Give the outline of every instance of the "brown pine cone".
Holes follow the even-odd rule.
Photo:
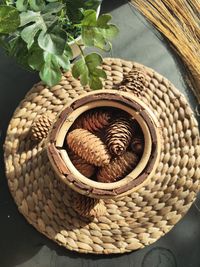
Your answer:
[[[103,200],[96,199],[88,197],[85,196],[78,193],[74,192],[72,196],[72,208],[80,215],[87,218],[92,218],[101,216],[105,214],[106,212],[106,208],[104,204]]]
[[[141,155],[143,153],[144,149],[144,141],[143,137],[134,137],[132,142],[131,143],[131,147],[132,151],[139,155]]]
[[[111,164],[101,167],[97,175],[97,181],[107,183],[115,182],[123,178],[135,168],[139,160],[137,155],[135,153],[131,152],[128,151],[128,152],[117,158],[116,158],[109,163]]]
[[[47,137],[49,130],[52,124],[52,119],[45,115],[42,115],[34,121],[30,129],[30,132],[32,140],[39,141]]]
[[[110,161],[110,156],[108,151],[106,147],[99,137],[91,133],[87,130],[83,129],[75,129],[68,134],[66,140],[67,138],[67,143],[70,149],[76,154],[80,157],[86,160],[88,163],[93,164],[97,166],[102,166],[108,164]]]
[[[111,119],[111,113],[107,111],[101,110],[92,110],[80,116],[75,122],[72,129],[81,128],[85,129],[93,133],[100,130],[109,124],[109,123]]]
[[[140,95],[144,88],[146,81],[146,76],[145,72],[140,69],[134,68],[128,74],[124,75],[124,78],[119,87],[120,90],[125,91],[132,92],[136,94],[136,95]]]
[[[123,154],[126,150],[130,143],[132,136],[132,132],[133,132],[131,123],[130,121],[125,119],[126,118],[118,118],[112,122],[108,127],[106,131],[105,141],[107,146],[108,146],[109,150],[112,154],[118,155],[118,156]]]
[[[80,157],[72,152],[71,150],[69,153],[69,156],[73,164],[78,171],[85,176],[89,178],[94,175],[95,171],[95,169],[96,169],[94,165],[90,164]]]

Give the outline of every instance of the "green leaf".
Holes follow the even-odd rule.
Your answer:
[[[91,9],[96,10],[100,4],[102,2],[98,0],[87,0],[89,1],[85,1],[84,6],[85,9]]]
[[[71,48],[66,42],[65,46],[64,55],[65,55],[70,59],[74,58],[73,57],[73,53]]]
[[[94,90],[98,90],[102,88],[103,85],[101,80],[97,77],[96,76],[92,76],[92,77],[89,82],[90,87]]]
[[[44,58],[43,56],[44,61],[44,65],[42,61],[41,63],[40,74],[41,79],[50,86],[52,86],[56,84],[60,81],[61,77],[61,69],[59,68],[63,68],[65,70],[69,70],[70,68],[70,63],[68,55],[64,52],[63,55],[58,55],[52,54],[48,52],[44,52]]]
[[[53,15],[50,13],[44,13],[46,14],[41,14],[43,20],[47,29],[51,27],[55,24],[58,19],[58,16],[57,15]]]
[[[20,36],[16,36],[18,37],[12,38],[9,42],[9,47],[8,52],[7,50],[9,56],[11,56],[15,57],[16,60],[18,64],[19,64],[25,68],[29,70],[31,70],[28,63],[28,51],[26,45],[26,43],[22,40]]]
[[[17,29],[20,24],[20,20],[19,13],[17,9],[11,6],[2,6],[4,5],[0,6],[0,33],[10,33],[14,32]]]
[[[103,61],[102,57],[98,54],[96,53],[92,53],[90,54],[85,57],[85,61],[87,65],[87,66],[91,71],[101,64]]]
[[[58,16],[56,15],[52,15],[52,12],[49,12],[44,14],[40,12],[30,11],[30,10],[26,12],[22,12],[20,15],[21,24],[19,25],[22,27],[26,25],[31,23],[32,24],[37,23],[39,26],[40,24],[40,29],[44,31],[47,31],[48,28],[58,20]]]
[[[17,0],[16,3],[16,7],[18,11],[23,12],[21,11],[26,11],[28,6],[28,0]]]
[[[79,60],[75,62],[72,68],[72,74],[74,77],[74,78],[78,79],[80,77],[81,79],[82,75],[87,75],[88,77],[88,70],[86,65],[84,59],[79,59]]]
[[[66,33],[62,30],[57,27],[50,32],[46,32],[42,31],[39,36],[38,39],[38,43],[40,47],[44,50],[57,55],[61,55],[63,54],[66,42]]]
[[[101,65],[103,61],[102,57],[98,54],[94,53],[91,53],[85,57],[85,61],[88,69],[89,71],[89,84],[92,89],[96,90],[101,89],[103,85],[102,84],[102,80],[101,82],[100,77],[102,78],[106,78],[107,77],[105,71],[101,70],[103,69],[96,68]]]
[[[43,10],[43,9],[45,6],[45,2],[42,0],[29,0],[30,8],[35,11],[39,11]]]
[[[38,43],[45,51],[44,46],[46,47],[46,45],[48,50],[51,45],[52,47],[52,40],[54,44],[55,43],[58,47],[58,41],[60,45],[61,43],[60,38],[61,40],[63,35],[64,35],[62,31],[58,32],[58,36],[59,34],[61,36],[55,40],[55,36],[54,32],[49,34],[46,34],[46,33],[48,29],[58,18],[59,17],[49,14],[51,13],[44,14],[44,15],[40,12],[30,11],[30,10],[26,12],[22,12],[20,15],[21,21],[21,27],[24,27],[21,32],[21,36],[22,38],[27,44],[28,49],[31,47],[35,40],[34,39],[38,32],[41,31],[41,32],[38,38]],[[61,55],[63,51],[62,49],[61,53]],[[43,40],[41,39],[44,38]]]
[[[38,31],[41,30],[40,24],[41,23],[37,22],[36,23],[31,25],[27,27],[22,30],[21,35],[22,39],[27,43],[28,50],[31,47],[34,42],[34,38]]]
[[[91,9],[96,10],[99,5],[100,5],[100,1],[98,0],[86,0],[88,1],[82,0],[67,0],[66,3],[67,11],[67,15],[70,20],[74,23],[78,23],[82,20],[84,16],[82,11],[84,10]]]
[[[70,60],[73,56],[73,54],[71,48],[67,43],[65,46],[65,51],[64,49],[63,55],[59,56],[61,55],[54,55],[56,58],[57,62],[60,66],[61,68],[62,66],[63,70],[65,70],[65,71],[70,69],[71,66],[69,65],[71,65]]]
[[[109,41],[113,39],[115,37],[116,37],[119,32],[119,30],[115,25],[111,24],[109,24],[109,28],[105,29],[101,29],[101,32],[105,39],[109,40]]]
[[[34,70],[40,71],[45,62],[44,63],[43,50],[36,45],[35,45],[32,47],[31,48],[29,52],[28,61],[29,66]]]
[[[84,6],[84,0],[68,0],[64,2],[66,2],[67,17],[70,19],[68,20],[70,20],[74,23],[79,23],[83,18],[83,14],[81,10]]]
[[[52,15],[54,12],[54,14],[60,12],[64,6],[64,5],[58,2],[53,2],[48,4],[47,4],[42,11],[44,13],[49,13],[49,11]]]
[[[83,86],[86,86],[89,82],[88,73],[86,72],[82,74],[80,78],[80,81]]]
[[[20,19],[21,23],[20,25],[21,27],[27,25],[25,24],[40,22],[42,27],[41,27],[44,31],[46,28],[44,22],[41,16],[40,12],[37,12],[31,11],[30,10],[26,12],[22,12],[20,15]]]
[[[82,37],[83,41],[86,46],[94,46],[101,49],[106,49],[106,46],[110,45],[110,40],[117,35],[119,30],[118,29],[115,25],[107,23],[111,20],[111,16],[109,14],[105,14],[101,15],[97,20],[96,16],[96,12],[93,10],[86,10],[84,13],[84,18],[82,21]]]
[[[70,62],[68,57],[64,55],[54,55],[54,61],[65,71],[69,70],[70,68]]]
[[[94,53],[92,53],[83,58],[79,59],[81,60],[76,61],[72,68],[72,74],[76,79],[80,77],[80,81],[83,86],[86,86],[84,85],[89,84],[91,88],[95,90],[100,89],[103,87],[102,82],[100,78],[106,78],[106,74],[105,71],[99,68],[97,68],[101,65],[102,61],[102,57],[98,54]]]
[[[112,19],[112,16],[109,14],[102,14],[102,15],[98,17],[97,22],[97,26],[100,27],[107,27],[108,25],[107,26],[108,22]]]
[[[39,74],[41,79],[49,86],[53,86],[57,84],[61,79],[62,75],[61,71],[59,67],[54,61],[50,60],[48,60],[43,66]]]
[[[107,77],[107,76],[104,70],[100,69],[97,69],[97,68],[93,71],[93,75],[101,78],[106,79]]]
[[[82,21],[82,26],[95,26],[97,25],[96,12],[97,11],[91,10],[86,10],[84,13],[84,19]]]
[[[21,31],[21,35],[22,39],[27,43],[28,50],[34,42],[34,39],[36,35],[40,30],[45,31],[47,30],[47,27],[40,13],[41,12],[28,11],[26,12],[22,12],[20,15],[21,21],[21,25],[19,26],[24,26],[28,24],[28,26],[24,27],[25,28]]]
[[[68,50],[68,49],[67,45],[62,55],[54,55],[56,54],[52,55],[51,53],[51,57],[53,61],[57,64],[65,71],[70,69],[70,61],[71,57],[72,53],[71,55],[71,50]]]

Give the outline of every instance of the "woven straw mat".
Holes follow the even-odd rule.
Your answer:
[[[111,89],[123,79],[123,74],[128,72],[135,66],[146,70],[148,77],[148,83],[140,97],[152,108],[160,122],[162,128],[163,142],[160,161],[155,174],[148,185],[125,197],[115,200],[105,200],[107,211],[105,215],[91,221],[86,221],[79,217],[71,207],[71,190],[59,181],[52,168],[48,159],[44,141],[34,145],[29,136],[29,129],[35,119],[40,115],[46,113],[55,116],[69,101],[90,90],[88,87],[84,88],[72,77],[70,72],[64,74],[60,83],[50,89],[41,83],[35,85],[26,96],[17,108],[9,125],[5,145],[5,154],[6,172],[10,190],[19,210],[34,227],[49,238],[68,249],[86,253],[98,253],[103,254],[128,252],[139,249],[154,242],[169,231],[183,216],[190,207],[195,198],[199,188],[200,170],[200,147],[198,127],[192,111],[183,95],[166,79],[151,69],[135,63],[117,59],[110,59],[106,58],[102,67],[106,70],[108,76],[105,82],[105,89]]]

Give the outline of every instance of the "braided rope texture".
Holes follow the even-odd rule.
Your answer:
[[[135,67],[145,70],[147,74],[147,81],[143,91],[139,97],[150,106],[160,121],[163,140],[160,162],[154,175],[149,184],[141,188],[136,192],[117,200],[105,200],[106,214],[97,218],[90,222],[82,220],[71,207],[72,191],[57,179],[48,159],[44,140],[38,144],[33,143],[29,137],[29,130],[34,120],[39,116],[46,113],[55,116],[71,100],[89,91],[88,87],[83,88],[78,81],[74,80],[70,72],[64,74],[61,82],[50,90],[41,83],[35,85],[18,106],[9,125],[4,147],[5,153],[6,173],[10,190],[19,210],[25,217],[37,230],[66,248],[80,252],[102,254],[130,252],[141,248],[154,242],[169,231],[182,217],[188,210],[194,200],[199,189],[200,171],[200,147],[198,127],[192,111],[183,95],[166,79],[153,70],[132,62],[106,58],[103,67],[108,76],[105,82],[105,89],[115,88],[122,80],[124,75]]]

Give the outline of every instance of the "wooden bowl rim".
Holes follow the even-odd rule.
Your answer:
[[[159,149],[160,145],[158,145],[159,141],[159,135],[155,128],[159,126],[159,124],[151,110],[140,100],[134,96],[127,93],[118,91],[114,92],[114,90],[102,90],[100,91],[92,92],[76,99],[66,106],[62,111],[54,124],[49,136],[47,149],[49,158],[60,179],[75,190],[83,194],[91,194],[95,197],[109,194],[119,195],[123,194],[127,191],[131,191],[130,186],[137,188],[147,179],[155,168],[154,164],[156,163],[160,153]],[[115,102],[120,101],[120,107],[129,104],[131,99],[132,107],[126,107],[126,111],[130,109],[137,115],[137,121],[140,117],[140,125],[142,124],[142,129],[145,136],[148,131],[151,136],[150,142],[146,143],[146,150],[149,144],[151,145],[151,153],[147,153],[149,157],[142,169],[140,169],[140,173],[134,172],[138,175],[133,176],[134,170],[129,174],[118,182],[110,183],[102,183],[93,181],[79,173],[73,165],[66,152],[62,148],[67,129],[72,125],[75,119],[79,116],[81,111],[90,109],[92,103],[102,103],[102,101]],[[145,125],[146,125],[148,130],[144,133]],[[70,117],[66,120],[66,114]],[[141,117],[144,120],[141,124]],[[80,111],[76,112],[80,107]],[[65,135],[63,134],[63,130],[65,131]],[[132,106],[135,106],[135,111]],[[58,149],[57,153],[54,152]],[[92,101],[90,98],[92,95]],[[142,158],[144,159],[144,154]],[[54,153],[54,156],[51,154]]]
[[[145,139],[145,145],[143,154],[136,168],[133,169],[129,174],[119,181],[111,183],[105,183],[94,181],[86,177],[79,172],[74,166],[70,159],[66,150],[64,149],[60,149],[60,152],[62,159],[72,174],[74,174],[77,179],[88,184],[90,186],[95,187],[101,189],[112,189],[117,188],[124,185],[131,180],[135,179],[142,171],[146,165],[149,159],[151,152],[151,148],[152,144],[149,130],[145,122],[141,118],[139,114],[135,114],[138,113],[132,109],[131,109],[113,101],[99,100],[100,101],[95,101],[90,104],[92,105],[84,105],[78,108],[73,112],[69,115],[68,120],[65,121],[61,127],[56,140],[56,146],[58,149],[63,146],[66,135],[68,131],[73,124],[74,121],[84,112],[88,110],[92,109],[96,107],[116,107],[123,110],[129,112],[137,120],[141,127],[143,131]]]

